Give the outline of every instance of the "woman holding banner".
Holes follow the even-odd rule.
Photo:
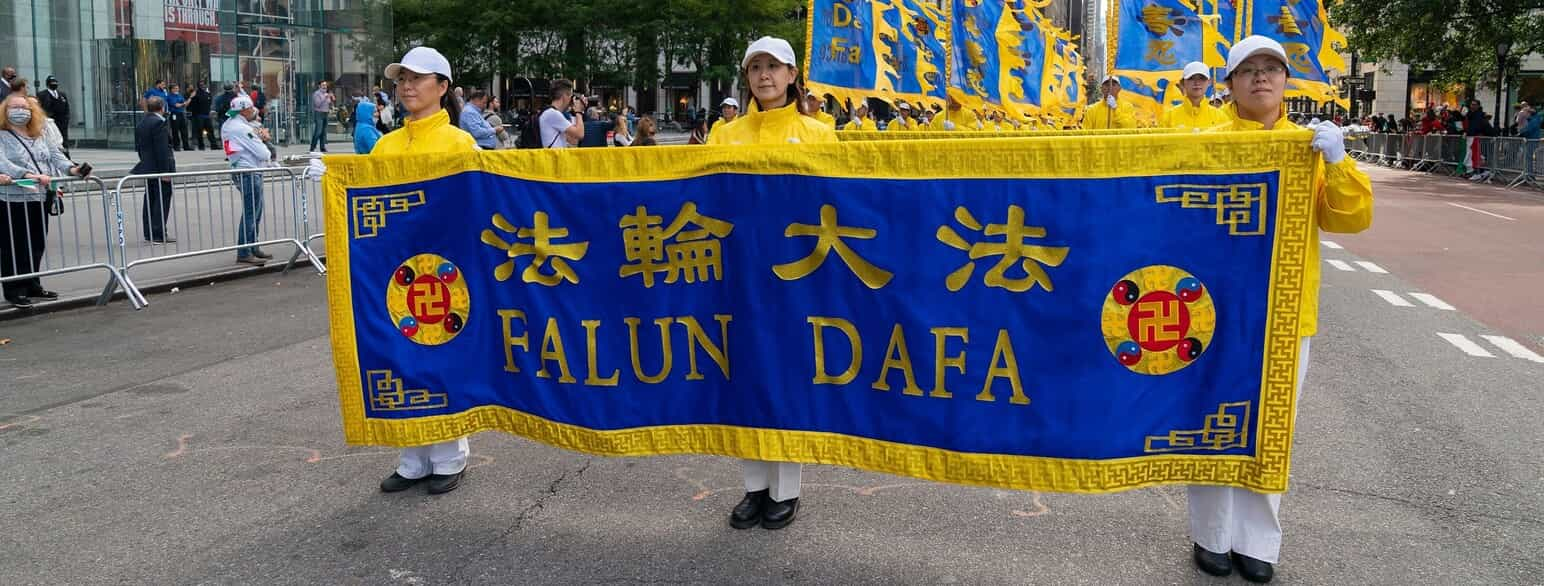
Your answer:
[[[1280,550],[1279,494],[1263,494],[1240,488],[1193,485],[1188,490],[1190,529],[1193,545],[1193,560],[1205,573],[1221,576],[1229,574],[1236,568],[1247,581],[1263,583],[1271,581]],[[1251,36],[1237,43],[1228,54],[1227,77],[1236,105],[1237,117],[1218,131],[1280,131],[1302,129],[1287,119],[1284,105],[1284,92],[1291,69],[1285,50],[1277,41],[1261,36]],[[1343,131],[1331,121],[1308,125],[1314,132],[1312,146],[1323,158],[1322,177],[1315,186],[1314,227],[1328,232],[1353,233],[1366,229],[1371,224],[1373,203],[1370,180],[1346,155]],[[1304,295],[1300,319],[1300,362],[1297,384],[1299,394],[1308,368],[1310,338],[1316,333],[1320,263],[1317,245],[1310,245],[1305,274]],[[1311,235],[1309,243],[1317,243],[1317,235]]]
[[[398,62],[385,68],[385,77],[396,80],[396,96],[408,113],[401,128],[382,136],[371,151],[371,155],[389,155],[473,152],[477,149],[471,135],[457,126],[461,106],[457,98],[450,93],[451,71],[448,60],[436,50],[428,47],[415,47]],[[428,494],[442,494],[456,489],[463,475],[469,455],[468,439],[462,438],[402,450],[397,469],[379,485],[383,492],[400,492],[426,481]]]
[[[829,143],[839,141],[834,128],[825,122],[801,113],[800,104],[803,94],[798,85],[799,75],[793,47],[785,40],[763,36],[748,47],[742,60],[742,75],[753,96],[747,113],[720,128],[709,137],[708,145],[723,145],[771,143]],[[746,495],[733,509],[730,518],[731,526],[737,529],[747,529],[758,524],[769,530],[781,529],[794,521],[798,508],[802,467],[797,463],[743,460]]]

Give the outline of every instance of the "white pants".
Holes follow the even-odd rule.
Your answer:
[[[1190,535],[1194,542],[1210,552],[1221,553],[1235,552],[1248,557],[1274,564],[1278,562],[1282,536],[1279,518],[1280,494],[1263,494],[1242,488],[1200,485],[1190,485],[1188,489]],[[1309,337],[1301,340],[1300,362],[1297,383],[1297,394],[1299,398],[1309,362]]]
[[[753,460],[742,460],[746,492],[769,490],[769,497],[776,502],[782,502],[800,497],[802,465],[798,463],[777,462]]]
[[[411,479],[422,478],[431,474],[448,475],[460,473],[465,469],[469,455],[468,439],[464,437],[456,440],[403,449],[400,455],[397,473],[404,478]]]

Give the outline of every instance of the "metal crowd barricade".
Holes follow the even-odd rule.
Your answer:
[[[1507,186],[1512,187],[1517,187],[1525,184],[1537,188],[1544,187],[1539,180],[1538,174],[1544,161],[1544,155],[1541,155],[1540,140],[1520,139],[1523,141],[1520,148],[1519,159],[1522,163],[1522,173]]]
[[[293,246],[296,250],[285,270],[303,255],[321,275],[326,269],[305,244],[308,234],[305,192],[299,188],[294,170],[282,167],[258,168],[157,174],[129,175],[119,180],[113,192],[114,205],[119,209],[119,254],[120,270],[126,281],[131,281],[130,270],[145,265],[264,246]],[[253,240],[245,244],[238,241],[244,209],[244,197],[238,185],[242,181],[255,181],[263,187],[261,206],[252,206],[258,219]],[[162,274],[178,277],[186,277],[184,272]]]
[[[1398,139],[1398,135],[1384,134],[1381,143],[1381,148],[1379,156],[1379,162],[1386,166],[1394,166],[1400,157],[1399,148],[1402,144]]]
[[[1346,140],[1348,153],[1351,157],[1359,161],[1367,161],[1369,158],[1369,151],[1374,148],[1378,138],[1378,134],[1354,134],[1348,135]]]
[[[323,194],[321,183],[322,177],[313,167],[305,166],[297,179],[297,189],[301,190],[306,205],[302,208],[302,220],[307,229],[303,242],[308,250],[319,259],[325,257],[325,248],[319,252],[312,243],[325,237],[325,220]],[[298,164],[309,165],[310,161],[320,159],[324,155],[317,153],[306,153],[286,156],[283,161],[286,165]],[[292,257],[292,263],[297,259]],[[299,251],[295,251],[298,258]]]
[[[32,223],[24,223],[22,228],[26,233],[19,232],[10,224],[0,225],[0,246],[5,248],[6,258],[0,261],[8,275],[0,277],[0,283],[54,276],[83,271],[104,270],[110,276],[96,304],[104,306],[119,287],[123,288],[126,296],[137,310],[146,305],[144,297],[132,284],[119,267],[114,253],[121,240],[121,231],[115,230],[116,212],[102,179],[95,177],[57,177],[50,180],[52,186],[59,190],[63,213],[57,216],[43,215],[42,234],[30,234]],[[21,213],[21,205],[12,205],[12,213]],[[42,250],[33,248],[33,242],[42,241]]]
[[[1463,167],[1467,145],[1467,137],[1459,135],[1441,135],[1440,140],[1440,156],[1437,164],[1431,170],[1439,168],[1444,165],[1450,167],[1449,174],[1456,175]]]

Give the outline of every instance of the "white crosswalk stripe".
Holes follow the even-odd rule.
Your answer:
[[[1388,274],[1388,272],[1380,266],[1368,261],[1356,261],[1356,264],[1369,272],[1381,274]]]
[[[1490,358],[1495,356],[1463,335],[1439,332],[1437,335],[1467,354],[1471,356]]]
[[[1520,343],[1507,337],[1491,335],[1481,335],[1481,337],[1508,354],[1518,358],[1538,363],[1544,363],[1544,358],[1539,355]]]
[[[1412,292],[1407,295],[1426,305],[1435,309],[1452,311],[1456,309],[1453,306],[1432,295],[1424,293],[1418,293]]]
[[[1397,294],[1391,291],[1385,290],[1373,289],[1372,292],[1392,305],[1399,307],[1414,307],[1414,305]]]
[[[1355,270],[1346,262],[1338,260],[1327,259],[1324,261],[1337,269],[1343,271],[1354,272]]]
[[[1330,249],[1334,249],[1339,250],[1344,248],[1337,243],[1326,240],[1321,241],[1323,246]]]

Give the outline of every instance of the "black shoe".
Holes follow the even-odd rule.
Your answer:
[[[267,260],[274,258],[272,255],[263,251],[259,249],[254,249],[251,255],[257,258]]]
[[[381,492],[392,493],[403,491],[413,487],[429,478],[428,476],[416,479],[408,479],[395,472],[382,481],[380,485]]]
[[[776,530],[784,528],[794,521],[798,510],[799,500],[795,498],[780,502],[770,501],[762,512],[761,522],[763,529]]]
[[[259,266],[264,266],[267,262],[260,258],[253,256],[243,256],[237,258],[236,262],[239,264],[245,264]]]
[[[1196,544],[1193,544],[1193,560],[1197,567],[1205,573],[1214,576],[1228,576],[1233,572],[1229,554],[1212,552]]]
[[[430,494],[442,494],[450,492],[458,488],[460,482],[464,474],[464,471],[447,475],[431,474],[428,478],[428,483],[427,492]]]
[[[1273,564],[1259,560],[1235,552],[1231,554],[1233,564],[1237,567],[1239,574],[1247,581],[1255,583],[1270,583],[1273,577]]]
[[[33,307],[33,302],[29,297],[20,295],[6,295],[5,300],[11,304],[14,308],[21,309],[27,309]]]
[[[755,526],[761,521],[762,513],[769,501],[768,489],[746,493],[745,497],[733,508],[730,518],[730,525],[736,529],[747,529]]]
[[[28,297],[37,299],[48,300],[57,300],[59,297],[59,293],[43,289],[37,289],[29,293]]]

